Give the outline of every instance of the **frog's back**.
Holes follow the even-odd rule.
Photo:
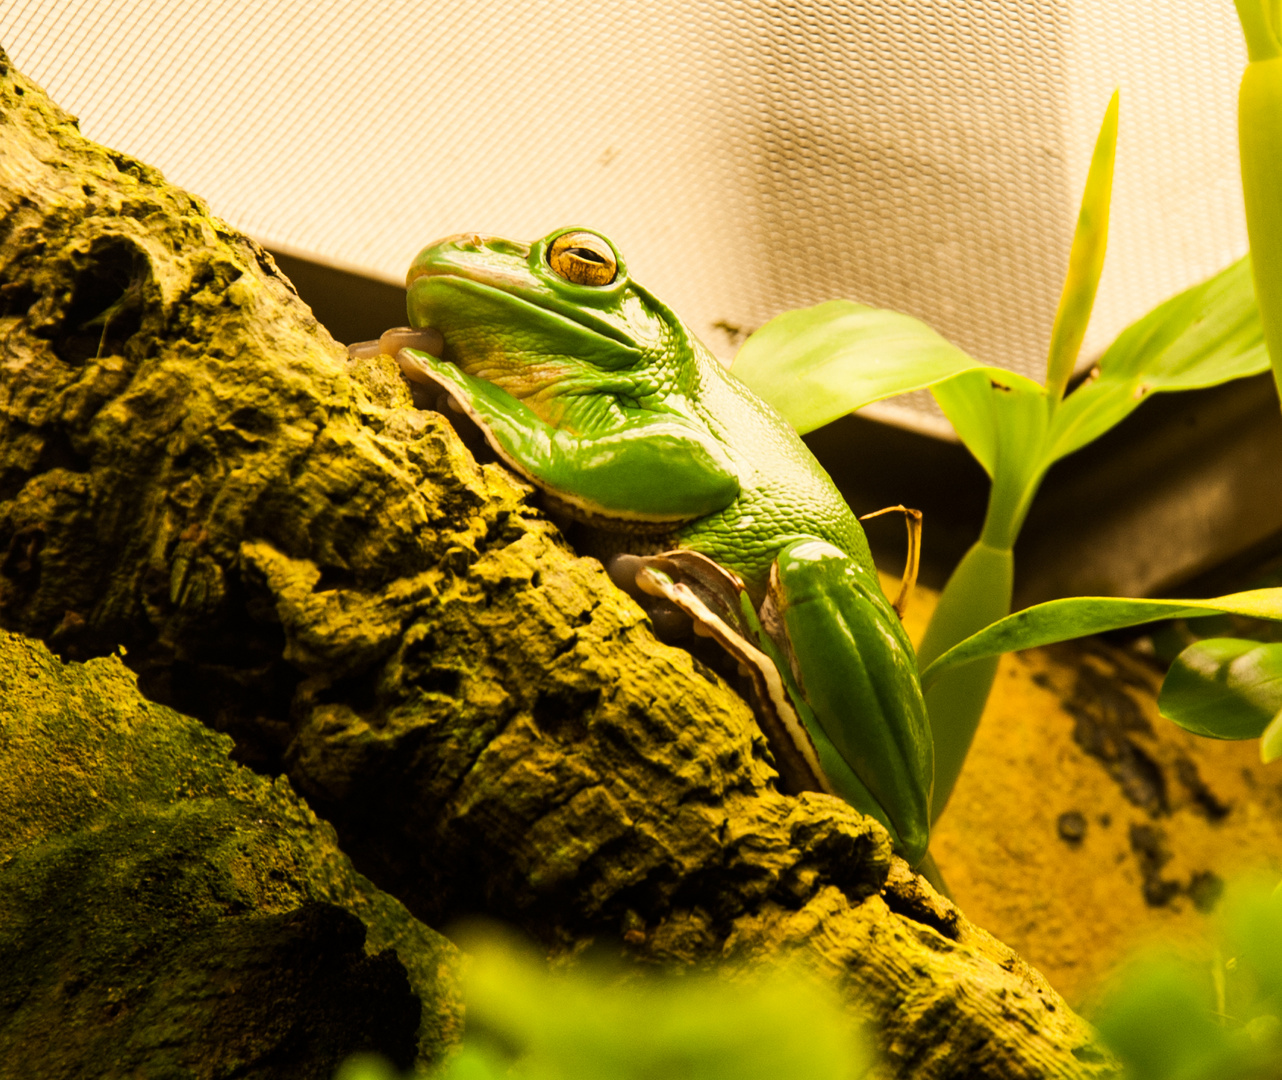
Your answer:
[[[873,564],[863,530],[830,478],[787,421],[700,348],[696,349],[700,391],[696,405],[701,418],[740,468],[740,497],[728,509],[690,523],[679,533],[682,543],[741,574],[754,592],[764,587],[771,563],[780,550],[798,538],[813,537],[828,541],[871,570]]]

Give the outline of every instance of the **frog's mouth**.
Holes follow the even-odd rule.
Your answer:
[[[600,366],[615,369],[637,363],[644,354],[636,345],[629,328],[619,324],[607,315],[531,288],[529,282],[520,276],[488,270],[483,273],[469,268],[448,264],[415,268],[407,278],[407,292],[411,306],[424,316],[420,321],[443,331],[448,342],[452,308],[456,307],[458,294],[466,293],[498,309],[517,304],[526,310],[531,318],[546,325],[548,340],[573,340],[586,334],[595,339],[590,346],[581,346]]]
[[[483,275],[468,272],[468,268],[454,264],[428,265],[413,268],[407,277],[406,289],[411,291],[415,283],[426,278],[455,278],[489,286],[501,292],[517,295],[527,283],[518,275],[497,273],[492,270]]]

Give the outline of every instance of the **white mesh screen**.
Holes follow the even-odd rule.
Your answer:
[[[366,4],[277,0],[10,0],[0,11],[0,44],[99,140],[152,163],[266,245],[399,281],[417,249],[438,236],[471,229],[529,240],[572,221],[601,229],[621,246],[633,274],[669,302],[724,359],[734,354],[735,335],[788,308],[841,296],[915,313],[978,357],[1040,377],[1078,199],[1098,124],[1113,85],[1122,85],[1121,131],[1108,262],[1084,356],[1099,351],[1121,327],[1165,296],[1223,266],[1246,250],[1236,165],[1235,95],[1245,55],[1230,1],[972,0],[783,3],[758,0],[651,0],[647,3],[579,4],[558,0],[393,0]],[[881,405],[882,417],[937,431],[942,422],[925,396]]]

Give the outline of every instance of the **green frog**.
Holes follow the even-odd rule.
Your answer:
[[[784,419],[723,368],[671,309],[629,276],[622,256],[606,236],[579,227],[559,229],[530,244],[469,233],[434,242],[417,256],[407,277],[409,321],[427,336],[383,339],[409,381],[448,393],[452,406],[472,417],[501,461],[544,493],[552,509],[613,540],[612,576],[635,594],[649,594],[691,617],[697,630],[718,640],[747,670],[768,722],[762,724],[787,787],[833,793],[884,823],[904,857],[915,866],[927,852],[934,752],[914,654],[897,612],[881,589],[863,529],[823,469]]]

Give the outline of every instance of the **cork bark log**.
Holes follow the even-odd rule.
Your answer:
[[[285,773],[336,831],[355,866],[433,927],[476,912],[511,921],[556,951],[607,940],[641,961],[690,962],[800,951],[840,986],[855,1012],[875,1021],[887,1077],[1100,1077],[1111,1070],[1091,1031],[1036,972],[910,874],[879,827],[828,796],[784,796],[747,705],[686,653],[656,642],[641,611],[563,541],[526,487],[496,465],[477,465],[443,417],[414,409],[387,358],[353,367],[265,254],[147,166],[83,138],[72,120],[4,60],[0,107],[0,622],[77,660],[123,647],[147,695],[234,736],[242,762]]]

